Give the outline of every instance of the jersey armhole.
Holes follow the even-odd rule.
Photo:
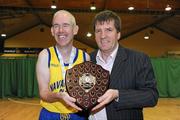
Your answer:
[[[51,56],[49,48],[47,48],[48,56],[48,67],[49,69],[50,65]]]

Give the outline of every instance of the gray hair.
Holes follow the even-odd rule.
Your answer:
[[[70,16],[70,20],[74,26],[75,24],[76,26],[76,21],[74,16],[68,11],[64,10],[60,10],[58,11],[54,14],[53,19],[54,21],[54,19],[57,15],[61,13],[62,14],[66,14]]]

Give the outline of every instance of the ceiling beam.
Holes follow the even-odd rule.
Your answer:
[[[3,20],[8,19],[13,19],[25,17],[22,15],[13,15],[11,16],[0,16],[0,20],[2,20],[5,19]]]
[[[12,34],[10,34],[3,39],[6,40],[13,37],[26,31],[39,25],[41,23],[36,23],[32,25],[22,29],[21,31],[17,31]]]
[[[33,13],[49,12],[52,12],[53,13],[59,9],[55,10],[53,10],[49,8],[42,8],[26,7],[21,7],[5,6],[0,6],[0,15],[5,13],[10,14],[9,10],[10,11],[15,11],[17,15],[18,14]],[[120,9],[109,9],[111,10],[115,11],[113,12],[128,14],[143,14],[148,15],[146,14],[153,15],[167,15],[171,14],[180,15],[180,9],[176,9],[173,11],[168,11],[170,12],[164,11],[147,9],[141,10],[136,10],[132,11]],[[65,9],[71,12],[92,12],[89,8],[85,9],[79,9],[75,8],[77,9]],[[98,12],[103,10],[105,9],[99,9],[93,12]]]
[[[180,40],[180,38],[177,34],[168,32],[167,30],[160,27],[156,25],[155,28],[156,28],[165,33],[171,36],[172,36],[177,39]]]
[[[33,11],[34,16],[36,16],[36,17],[42,25],[44,22],[42,18],[40,17],[38,13]],[[28,5],[32,8],[33,8],[33,6],[30,0],[25,0]]]
[[[158,24],[164,21],[165,20],[166,20],[174,16],[175,15],[165,15],[167,16],[163,16],[154,22],[140,28],[134,31],[122,36],[121,39],[122,40],[128,37],[141,31],[149,27],[154,27]]]

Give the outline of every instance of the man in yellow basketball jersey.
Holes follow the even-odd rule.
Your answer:
[[[51,32],[53,37],[55,38],[56,42],[55,46],[50,47],[41,51],[38,57],[37,66],[36,65],[37,76],[39,88],[39,92],[41,100],[40,105],[41,103],[42,109],[40,113],[39,120],[85,120],[86,116],[83,114],[81,114],[82,109],[75,104],[76,100],[76,99],[68,95],[66,91],[65,84],[65,74],[66,70],[71,68],[75,65],[81,63],[90,59],[89,55],[83,51],[74,47],[73,44],[73,37],[77,34],[78,30],[75,19],[73,15],[67,11],[63,10],[59,10],[54,14],[52,22]]]

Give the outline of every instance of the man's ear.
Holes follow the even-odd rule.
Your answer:
[[[51,26],[51,33],[53,37],[54,35],[53,28]]]
[[[118,32],[118,37],[117,35],[118,39],[119,40],[121,36],[121,32]]]
[[[77,34],[79,29],[78,25],[75,25],[73,29],[74,36],[75,35]]]

